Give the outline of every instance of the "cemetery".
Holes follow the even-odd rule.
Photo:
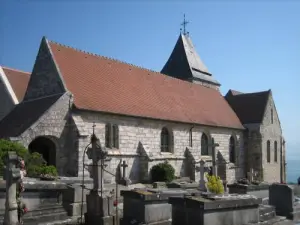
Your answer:
[[[276,183],[270,184],[257,181],[254,170],[248,171],[248,179],[244,178],[231,184],[221,180],[217,175],[218,165],[217,161],[213,158],[213,162],[208,164],[203,160],[199,161],[198,169],[200,180],[194,181],[187,177],[175,178],[173,168],[167,161],[159,164],[151,172],[151,177],[157,181],[150,183],[144,183],[132,184],[126,175],[127,161],[120,160],[116,174],[110,174],[116,177],[116,184],[105,184],[104,179],[104,173],[112,173],[106,169],[106,164],[110,159],[94,132],[93,132],[89,146],[86,150],[86,157],[93,162],[88,165],[91,173],[91,178],[56,177],[54,172],[44,173],[39,177],[28,177],[27,172],[32,174],[32,167],[26,165],[25,160],[16,151],[8,151],[2,156],[4,165],[3,178],[0,182],[0,223],[6,225],[29,224],[53,225],[57,224],[118,225],[142,224],[155,225],[229,225],[274,224],[280,225],[295,224],[300,221],[300,202],[298,196],[300,196],[300,188],[296,185],[289,185],[282,183]]]

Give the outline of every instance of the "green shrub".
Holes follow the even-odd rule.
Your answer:
[[[4,161],[8,151],[15,151],[17,155],[24,159],[25,163],[25,167],[27,172],[27,176],[30,177],[39,178],[41,174],[45,175],[45,174],[53,176],[57,176],[57,171],[55,166],[48,166],[47,167],[46,162],[43,158],[42,155],[36,152],[30,153],[29,152],[25,147],[18,143],[14,142],[8,140],[0,139],[0,175],[2,175],[4,171],[3,172],[5,162]]]
[[[164,163],[160,163],[152,167],[150,172],[151,176],[152,182],[168,182],[172,181],[175,177],[175,169],[169,163],[165,162]]]
[[[220,177],[216,177],[215,175],[209,176],[211,175],[206,174],[207,180],[207,188],[209,192],[217,194],[223,194],[224,192],[224,188],[222,180],[221,181]]]
[[[51,165],[52,166],[46,166],[42,167],[41,174],[46,175],[48,175],[56,177],[58,174],[56,167]]]
[[[28,150],[23,146],[20,144],[19,143],[3,139],[0,139],[0,174],[3,174],[4,170],[5,162],[5,158],[8,152],[11,151],[15,151],[17,155],[25,159],[29,154]]]

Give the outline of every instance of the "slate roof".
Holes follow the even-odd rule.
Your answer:
[[[214,78],[200,58],[189,36],[187,35],[180,34],[175,46],[167,62],[162,69],[161,73],[177,78],[185,80],[197,80],[204,81],[220,86],[220,83]]]
[[[242,93],[237,91],[231,90],[229,90],[225,97],[225,98],[228,102],[239,118],[242,123],[245,124],[258,123],[262,123],[266,107],[269,97],[271,90],[259,92],[249,93]]]
[[[10,113],[0,121],[0,138],[16,137],[23,133],[27,129],[32,125],[62,96],[62,94],[53,96],[44,98],[36,99],[38,100],[28,101],[22,102],[16,105]]]
[[[30,73],[14,69],[5,67],[2,67],[3,70],[14,92],[19,102],[20,102],[23,100],[29,81],[30,77]]]
[[[243,129],[244,128],[236,115],[219,91],[199,85],[177,79],[152,71],[122,62],[104,57],[88,53],[56,43],[48,41],[53,57],[64,81],[67,88],[74,96],[74,106],[79,109],[112,113],[137,117],[149,118],[172,121],[205,125]]]

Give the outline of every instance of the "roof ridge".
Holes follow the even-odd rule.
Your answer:
[[[31,75],[31,73],[29,72],[24,71],[12,68],[5,66],[1,66],[2,68],[14,71],[24,73]]]
[[[154,73],[155,73],[169,77],[159,72],[140,66],[130,63],[117,59],[111,57],[105,56],[98,54],[87,51],[77,48],[68,45],[62,44],[51,40],[47,40],[50,42],[59,45],[63,47],[72,49],[76,51],[84,53],[90,55],[106,59],[111,61],[115,61],[116,62],[121,63],[135,67],[140,69]]]

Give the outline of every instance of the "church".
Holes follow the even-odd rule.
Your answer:
[[[268,182],[282,182],[286,181],[285,143],[278,115],[270,89],[261,92],[247,93],[231,90],[223,97],[220,91],[221,85],[209,71],[197,53],[189,34],[182,32],[179,36],[174,48],[161,71],[157,72],[113,59],[83,51],[42,38],[33,69],[31,74],[1,66],[0,71],[0,137],[19,142],[30,150],[41,153],[49,165],[56,165],[60,176],[83,177],[83,160],[85,149],[90,142],[90,137],[95,123],[95,133],[111,159],[107,164],[107,170],[114,174],[120,159],[128,164],[126,176],[133,182],[144,182],[150,179],[149,172],[153,165],[167,161],[174,167],[177,176],[190,178],[198,182],[200,176],[197,167],[202,159],[208,167],[212,164],[212,159],[216,159],[218,176],[230,183],[247,176],[247,172],[253,169],[257,174],[257,179]],[[115,180],[111,175],[105,174],[105,182],[114,184]]]

